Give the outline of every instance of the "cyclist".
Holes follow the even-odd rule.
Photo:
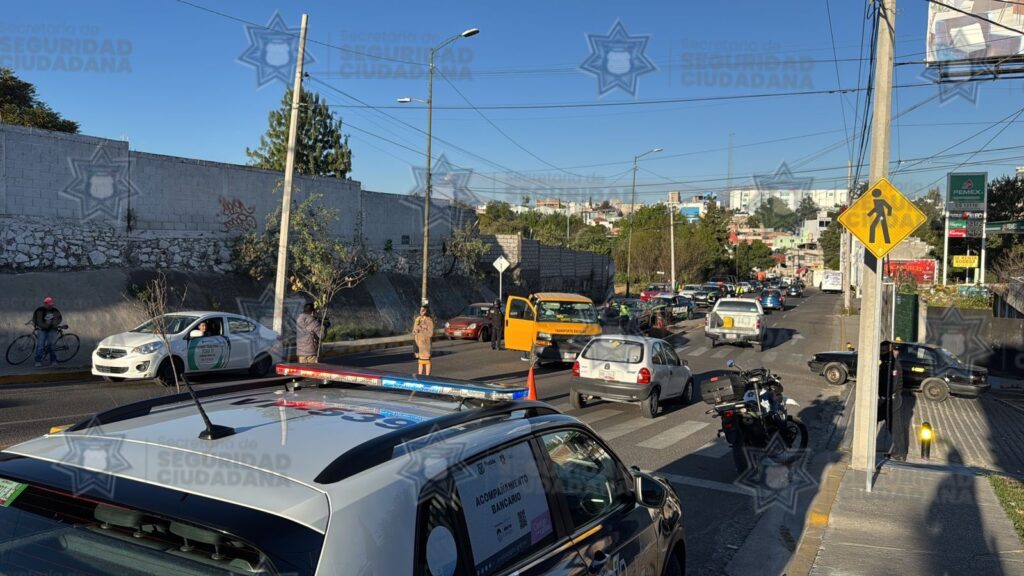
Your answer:
[[[34,313],[32,322],[36,332],[35,367],[41,367],[44,351],[49,349],[49,361],[51,365],[57,362],[54,349],[60,328],[63,322],[61,313],[54,305],[54,299],[48,295],[43,301],[43,305],[37,308]]]

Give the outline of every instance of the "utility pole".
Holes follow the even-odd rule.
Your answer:
[[[670,261],[671,271],[670,275],[672,292],[676,292],[676,275],[675,252],[674,223],[674,219],[675,205],[670,201],[668,204],[670,220],[670,224],[669,228],[670,234]]]
[[[636,177],[639,159],[651,153],[661,152],[663,148],[655,148],[638,155],[634,156],[633,169],[632,186],[631,203],[628,235],[627,242],[627,264],[626,287],[626,297],[630,296],[631,276],[631,257],[632,233],[635,222],[636,204]]]
[[[949,214],[948,207],[944,205],[943,209],[944,221],[944,244],[943,253],[942,276],[942,282],[944,286],[947,285],[947,269],[949,257]]]
[[[843,280],[843,303],[845,311],[849,311],[852,305],[851,292],[850,287],[852,283],[852,256],[851,252],[852,244],[852,234],[844,228],[841,240],[841,254],[840,258],[841,276]],[[846,197],[846,207],[848,208],[852,203],[853,186],[852,175],[852,161],[848,159],[848,189]]]
[[[851,466],[855,469],[866,471],[866,490],[871,491],[873,473],[877,463],[876,448],[878,428],[877,413],[881,320],[881,261],[866,249],[863,273],[863,294],[860,318],[853,446]],[[871,139],[870,180],[873,183],[887,176],[890,145],[894,38],[895,32],[896,0],[881,0],[878,5],[877,55]]]
[[[304,54],[308,17],[307,13],[302,15],[292,100],[284,177],[282,207],[279,237],[279,248],[276,273],[273,324],[274,331],[283,336],[284,330],[284,305],[287,268],[287,253],[289,237],[290,215],[299,113],[301,100]]]

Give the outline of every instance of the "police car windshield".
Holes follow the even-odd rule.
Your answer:
[[[592,304],[588,302],[571,302],[543,301],[539,303],[539,321],[544,322],[587,323],[597,323],[598,321],[596,313]]]
[[[183,523],[124,507],[114,506],[0,478],[0,493],[7,493],[7,505],[0,508],[0,574],[72,574],[146,576],[157,574],[193,575],[256,574],[273,574],[274,570],[264,554],[240,539],[196,525]],[[13,484],[17,493],[7,491]],[[217,548],[207,542],[218,542]]]
[[[182,332],[198,320],[197,316],[169,315],[165,315],[150,320],[135,328],[130,332],[156,334],[156,333],[173,334],[177,334]]]

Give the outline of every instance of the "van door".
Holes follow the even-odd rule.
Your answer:
[[[505,317],[505,345],[507,349],[528,352],[532,350],[536,336],[536,311],[533,305],[525,298],[510,295],[507,302]]]

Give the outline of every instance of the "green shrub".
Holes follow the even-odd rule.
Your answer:
[[[331,326],[327,331],[324,342],[336,342],[354,339],[359,339],[388,336],[393,335],[392,331],[382,326],[351,323],[340,323]]]

